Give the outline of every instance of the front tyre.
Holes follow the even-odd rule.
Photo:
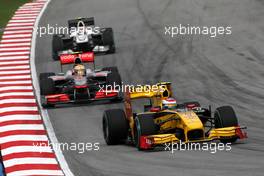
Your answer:
[[[217,108],[214,114],[215,124],[215,128],[220,128],[229,127],[238,126],[238,122],[237,117],[234,110],[231,106],[222,106]],[[231,137],[233,138],[221,139],[219,140],[223,143],[233,143],[239,138],[235,137]]]
[[[47,78],[45,79],[41,79],[40,82],[40,91],[41,95],[47,95],[54,94],[55,90],[55,86],[54,82],[51,78]]]
[[[39,76],[39,81],[43,79],[47,79],[51,76],[55,76],[55,73],[51,72],[48,72],[44,73],[40,73]]]
[[[138,115],[135,119],[135,128],[134,132],[135,132],[134,138],[135,146],[136,146],[138,150],[144,150],[141,147],[140,137],[142,136],[155,135],[157,132],[157,128],[155,123],[154,122],[154,118],[152,114],[141,114],[143,115]]]
[[[103,122],[103,132],[104,138],[108,146],[109,145],[115,145],[121,143],[126,140],[126,139],[128,135],[128,122],[125,115],[124,111],[121,109],[110,109],[112,110],[107,110],[104,112],[103,119],[102,124]]]
[[[108,49],[107,54],[112,54],[116,52],[115,44],[114,40],[114,36],[113,29],[111,28],[104,28],[102,39],[103,41],[103,45],[105,46],[109,46],[109,51]]]
[[[53,60],[57,61],[58,59],[59,61],[59,51],[62,51],[64,49],[64,45],[62,37],[64,37],[64,35],[55,35],[57,34],[53,35],[52,42],[52,56]]]
[[[109,90],[109,88],[112,90],[118,90],[119,92],[118,91],[118,96],[114,99],[110,100],[113,102],[119,102],[123,100],[122,85],[122,80],[117,68],[118,67],[105,67],[107,68],[103,68],[102,71],[107,71],[111,72],[107,75],[106,80],[106,86]]]

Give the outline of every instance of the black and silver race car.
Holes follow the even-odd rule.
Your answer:
[[[69,34],[54,34],[52,41],[52,58],[55,60],[59,60],[59,56],[62,54],[71,54],[74,52],[89,52],[93,51],[96,54],[108,54],[115,53],[115,46],[113,30],[112,28],[105,28],[95,27],[94,16],[89,18],[79,18],[68,21],[68,28]]]
[[[39,78],[41,99],[43,107],[53,107],[58,104],[79,103],[90,103],[94,101],[101,100],[108,100],[116,102],[122,100],[122,95],[118,86],[121,86],[122,83],[120,75],[116,67],[107,67],[100,69],[93,70],[85,66],[84,63],[94,62],[94,56],[93,52],[88,52],[84,53],[69,54],[60,56],[60,61],[61,65],[70,64],[74,64],[72,69],[68,70],[65,74],[64,72],[58,74],[52,73],[40,73]]]

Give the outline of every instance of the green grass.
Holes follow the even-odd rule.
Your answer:
[[[2,30],[6,25],[10,19],[13,15],[14,13],[18,8],[19,7],[25,3],[29,2],[29,0],[0,0],[0,30],[1,28],[0,35],[0,39],[1,41],[2,32],[3,32]]]

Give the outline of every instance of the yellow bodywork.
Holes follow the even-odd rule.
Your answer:
[[[236,129],[241,128],[239,127],[224,127],[226,128],[222,128],[212,129],[210,132],[210,134],[208,138],[213,139],[219,139],[223,137],[229,137],[236,136]]]
[[[198,140],[188,140],[184,141],[184,143],[193,142],[205,142],[219,139],[223,138],[227,138],[234,137],[237,135],[235,130],[241,127],[227,127],[225,128],[212,129],[209,136]],[[150,135],[146,137],[151,140],[153,145],[159,145],[172,142],[176,143],[180,141],[175,135],[176,134],[159,134],[155,135]]]
[[[157,124],[159,124],[160,129],[158,133],[159,134],[146,136],[146,138],[150,139],[153,145],[158,145],[170,142],[176,142],[180,140],[176,136],[176,134],[166,134],[166,131],[169,131],[171,129],[182,129],[184,132],[184,142],[200,142],[207,141],[229,137],[233,137],[236,136],[236,129],[241,127],[229,127],[223,128],[211,129],[209,136],[205,136],[205,128],[203,124],[197,114],[191,110],[181,111],[173,110],[162,110],[157,112],[150,112],[138,113],[137,115],[143,114],[147,114],[151,113],[156,115],[161,113],[161,115],[155,118],[154,121]],[[134,139],[134,130],[135,124],[132,111],[131,102],[134,99],[147,98],[151,99],[152,107],[162,107],[162,100],[172,96],[171,83],[165,82],[156,84],[157,89],[154,91],[149,90],[143,86],[141,90],[148,90],[143,92],[131,91],[127,91],[125,95],[125,104],[126,116],[129,122],[130,127],[132,136]],[[199,130],[202,132],[202,136],[198,139],[192,140],[188,139],[188,132],[192,131],[195,130]]]

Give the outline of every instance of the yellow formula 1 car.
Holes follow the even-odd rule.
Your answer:
[[[188,102],[181,104],[177,104],[175,99],[172,98],[171,83],[167,82],[162,83],[158,83],[151,88],[143,85],[140,89],[130,90],[128,88],[125,94],[124,110],[120,109],[114,109],[106,110],[103,115],[103,132],[106,143],[109,145],[119,144],[129,140],[140,150],[152,149],[157,146],[161,146],[168,143],[185,142],[202,142],[206,141],[219,140],[224,143],[233,143],[238,139],[242,139],[247,137],[245,132],[241,130],[246,127],[240,127],[235,113],[232,107],[228,106],[217,107],[213,116],[210,108],[202,108],[198,102]],[[131,100],[136,99],[141,99],[146,98],[150,100],[149,104],[144,106],[145,112],[139,113],[135,113],[132,111]]]

